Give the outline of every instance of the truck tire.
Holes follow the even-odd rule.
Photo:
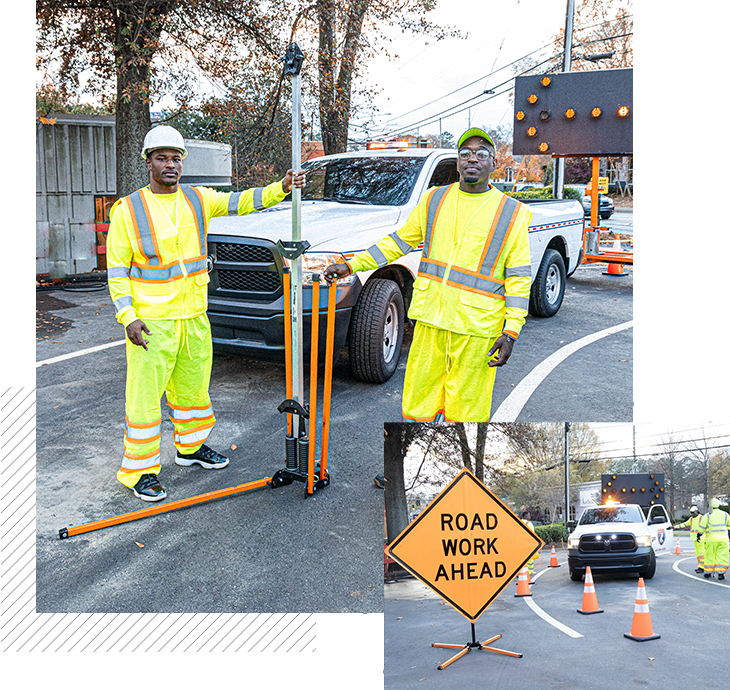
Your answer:
[[[398,364],[403,336],[405,312],[403,298],[399,286],[392,280],[373,278],[367,281],[353,309],[348,337],[350,365],[354,376],[362,381],[372,383],[384,383],[394,374]]]
[[[529,311],[533,316],[542,317],[549,317],[558,312],[563,300],[566,281],[566,271],[564,262],[560,253],[553,249],[546,249],[539,269],[532,286],[529,304]]]
[[[569,573],[571,581],[581,581],[585,573],[585,570],[577,569],[572,568],[569,564]]]

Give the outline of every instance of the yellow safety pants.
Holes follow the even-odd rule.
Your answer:
[[[705,541],[703,537],[698,543],[696,539],[696,535],[693,535],[694,546],[698,563],[698,567],[704,568]]]
[[[195,453],[208,437],[216,422],[208,392],[212,362],[212,346],[210,326],[207,316],[203,314],[189,319],[163,320],[144,320],[149,332],[147,350],[126,340],[127,365],[124,452],[117,479],[128,488],[134,486],[143,474],[161,472],[160,445],[162,419],[160,405],[162,394],[166,396],[174,429],[173,438],[174,446],[183,454]]]
[[[705,541],[704,568],[705,573],[725,573],[728,571],[730,556],[730,552],[727,538],[722,541]]]
[[[497,358],[496,354],[491,357],[487,354],[497,339],[464,335],[433,327],[417,322],[408,358],[404,384],[402,407],[403,418],[410,421],[425,422],[434,421],[440,413],[446,421],[473,422],[488,422],[490,417],[492,392],[496,374],[496,367],[488,367],[488,360]]]

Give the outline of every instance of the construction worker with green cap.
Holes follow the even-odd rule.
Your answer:
[[[714,497],[711,502],[711,511],[702,517],[700,525],[700,533],[705,535],[704,577],[709,578],[716,572],[719,580],[724,580],[730,563],[730,557],[728,533],[730,529],[730,514],[720,509],[720,501]]]
[[[153,502],[165,499],[166,493],[158,478],[161,467],[161,398],[164,393],[170,410],[177,465],[185,466],[198,465],[206,469],[220,469],[228,465],[228,459],[204,444],[216,423],[208,391],[212,360],[211,328],[206,314],[208,274],[207,230],[210,217],[253,213],[277,204],[295,187],[304,187],[304,174],[290,169],[281,181],[241,192],[223,193],[202,187],[179,184],[187,149],[182,135],[173,127],[160,125],[151,129],[144,138],[142,154],[149,172],[150,185],[118,200],[111,209],[107,251],[108,283],[117,319],[125,328],[127,362],[124,451],[117,479],[140,499]]]
[[[702,518],[696,505],[692,505],[690,509],[690,518],[684,522],[675,526],[674,530],[689,528],[695,549],[698,565],[695,572],[699,573],[704,572],[704,543],[705,539],[704,535],[700,534],[700,525]]]
[[[470,128],[459,138],[457,164],[459,182],[429,190],[401,228],[343,264],[329,265],[323,274],[327,280],[381,267],[411,251],[423,243],[423,251],[408,314],[416,323],[405,375],[402,405],[402,417],[408,421],[451,421],[484,422],[489,420],[496,369],[507,363],[526,317],[529,301],[531,273],[528,227],[532,215],[527,206],[500,192],[488,182],[495,165],[496,148],[491,138],[483,129]]]

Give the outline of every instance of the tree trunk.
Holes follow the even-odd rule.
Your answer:
[[[334,0],[317,0],[317,11],[319,30],[319,63],[320,117],[323,146],[326,155],[345,152],[347,148],[347,138],[349,123],[351,102],[352,80],[359,51],[362,26],[369,4],[369,0],[352,0],[348,12],[348,17],[340,60],[336,53],[336,16]]]
[[[408,526],[408,508],[405,494],[404,471],[403,461],[409,445],[408,431],[403,428],[405,424],[385,423],[384,455],[384,474],[386,481],[385,497],[386,529],[387,539],[389,543],[403,531]]]
[[[115,19],[115,58],[117,67],[116,120],[116,190],[119,198],[149,184],[149,173],[141,156],[144,137],[151,127],[150,106],[150,64],[156,51],[165,16],[176,4],[175,0],[168,2],[164,0],[154,3],[145,3],[140,7],[135,3],[119,3]]]

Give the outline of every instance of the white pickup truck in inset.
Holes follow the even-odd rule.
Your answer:
[[[440,148],[353,152],[318,158],[306,163],[307,185],[302,194],[301,235],[311,245],[303,256],[305,344],[309,342],[308,321],[311,317],[311,275],[368,247],[399,228],[429,188],[457,182],[457,151]],[[212,264],[208,311],[215,348],[260,358],[283,359],[284,343],[282,274],[288,260],[279,253],[276,242],[291,240],[290,202],[283,203],[254,215],[211,218],[207,248]],[[360,380],[382,384],[394,373],[399,359],[406,315],[421,256],[420,248],[385,267],[338,280],[336,303],[335,351],[348,344],[351,369]],[[566,280],[581,263],[585,213],[577,200],[528,200],[533,216],[529,231],[533,283],[529,311],[533,316],[546,317],[556,314],[562,303]]]
[[[570,577],[575,581],[580,581],[589,565],[592,572],[638,572],[639,576],[648,579],[654,577],[657,554],[667,553],[673,541],[673,528],[665,507],[659,503],[642,508],[639,504],[626,504],[613,503],[586,508],[580,517],[575,529],[568,537],[568,561]]]

